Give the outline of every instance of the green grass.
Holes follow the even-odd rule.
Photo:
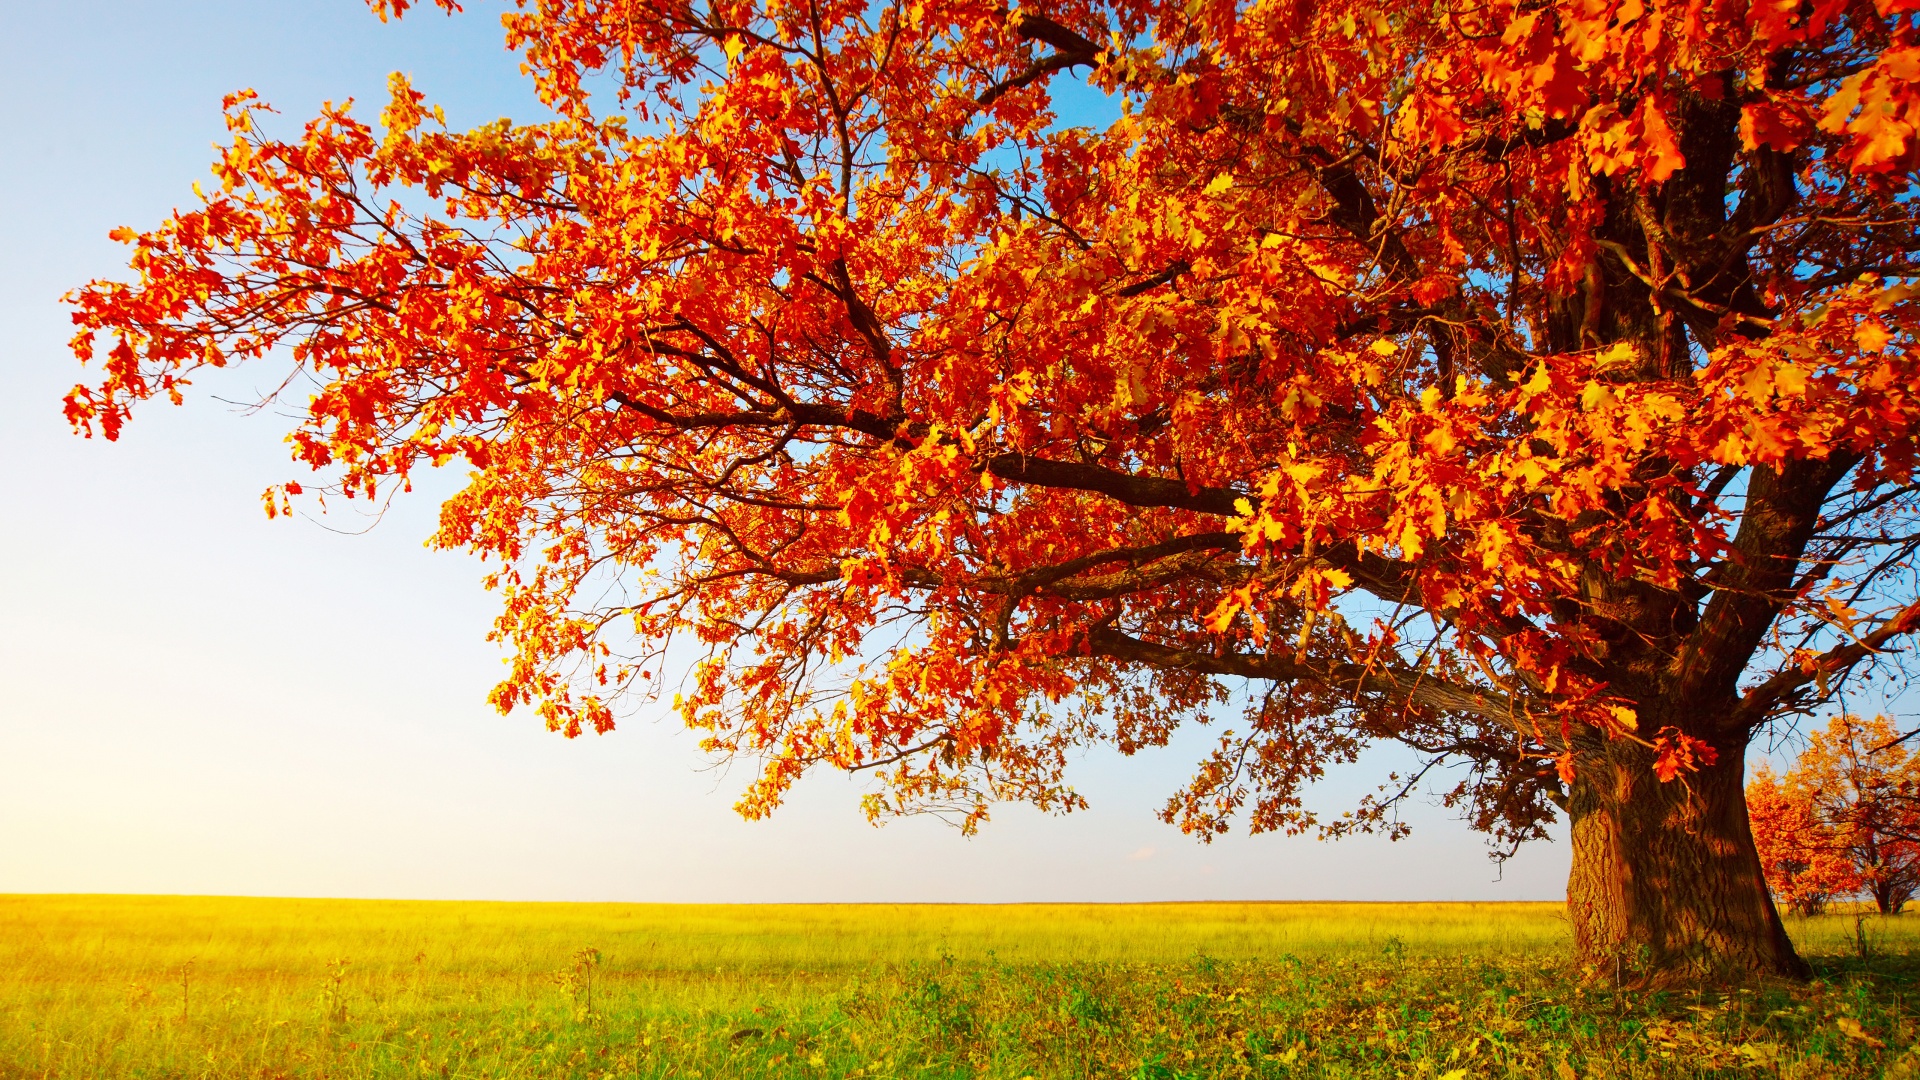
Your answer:
[[[1571,969],[1559,904],[814,905],[751,906],[452,903],[93,896],[0,896],[0,1077],[977,1077],[1008,1078],[1365,1077],[1920,1076],[1913,1000],[1920,975],[1920,918],[1867,919],[1870,958],[1858,959],[1851,915],[1793,921],[1790,930],[1821,971],[1814,983],[1710,992],[1623,993]]]

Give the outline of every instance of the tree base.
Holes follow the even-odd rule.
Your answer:
[[[1744,747],[1721,747],[1718,762],[1663,784],[1655,775],[1650,752],[1632,743],[1616,743],[1583,759],[1569,801],[1574,859],[1568,885],[1568,910],[1580,962],[1599,979],[1617,979],[1625,986],[1736,984],[1771,978],[1804,981],[1812,971],[1792,946],[1766,884],[1749,826],[1743,786]]]

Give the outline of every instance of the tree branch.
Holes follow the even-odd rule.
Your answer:
[[[1854,455],[1822,460],[1790,460],[1779,469],[1756,468],[1749,479],[1745,510],[1726,561],[1720,565],[1714,594],[1695,629],[1687,636],[1673,663],[1675,697],[1689,702],[1726,701],[1738,698],[1737,682],[1779,612],[1792,600],[1792,585],[1829,493],[1860,459]]]
[[[1838,646],[1803,664],[1780,672],[1747,692],[1742,698],[1735,712],[1734,721],[1751,728],[1765,722],[1772,708],[1794,691],[1810,683],[1824,682],[1864,659],[1879,652],[1882,645],[1896,637],[1920,630],[1920,602],[1916,602],[1903,609],[1879,628],[1846,644]]]
[[[1398,672],[1351,663],[1335,664],[1322,668],[1296,661],[1284,655],[1215,654],[1176,648],[1140,640],[1108,627],[1097,627],[1088,633],[1088,645],[1096,655],[1153,667],[1280,682],[1310,682],[1396,698],[1429,708],[1475,715],[1556,750],[1565,748],[1557,730],[1535,727],[1521,705],[1504,695],[1442,681],[1413,672]]]
[[[1102,51],[1098,46],[1076,32],[1053,20],[1022,11],[1014,28],[1022,38],[1042,41],[1060,50],[1053,55],[1036,60],[1019,73],[991,86],[976,99],[977,107],[984,109],[1006,94],[1026,86],[1049,74],[1075,66],[1097,64]]]

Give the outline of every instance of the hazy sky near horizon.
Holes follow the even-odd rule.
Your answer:
[[[266,485],[300,477],[281,444],[286,421],[233,406],[275,380],[270,366],[224,373],[193,390],[187,407],[142,409],[118,444],[73,437],[59,414],[60,395],[83,375],[65,349],[70,325],[57,297],[88,279],[124,274],[124,251],[105,237],[114,226],[152,227],[208,173],[224,92],[255,87],[291,130],[329,100],[358,99],[361,116],[376,118],[389,71],[404,70],[456,126],[540,114],[501,39],[493,2],[451,19],[428,10],[384,26],[357,0],[72,0],[10,6],[0,18],[0,86],[10,106],[0,123],[0,413],[0,875],[0,892],[77,891],[660,901],[952,901],[1220,899],[1555,899],[1564,895],[1565,843],[1537,844],[1499,870],[1452,813],[1422,802],[1407,809],[1415,834],[1401,842],[1234,836],[1202,846],[1153,817],[1210,741],[1204,730],[1135,760],[1094,752],[1076,778],[1094,809],[1060,818],[1008,806],[973,840],[930,818],[869,827],[856,811],[860,783],[829,775],[809,781],[771,822],[744,823],[729,808],[747,776],[713,769],[664,709],[630,718],[612,735],[563,741],[526,713],[501,718],[484,702],[502,655],[483,639],[494,608],[474,559],[423,549],[435,510],[433,481],[374,526],[351,513],[268,522],[258,500]],[[1373,769],[1339,774],[1314,792],[1313,805],[1337,813],[1380,779]]]

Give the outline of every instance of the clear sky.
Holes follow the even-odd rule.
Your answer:
[[[1477,835],[1428,804],[1408,808],[1415,835],[1401,842],[1234,836],[1203,847],[1153,817],[1208,741],[1204,731],[1150,756],[1089,755],[1076,778],[1094,809],[1059,819],[1008,806],[973,840],[927,818],[870,828],[858,815],[856,782],[820,776],[771,822],[743,823],[729,808],[745,776],[713,770],[668,715],[633,717],[611,736],[564,741],[527,715],[496,716],[483,699],[500,672],[500,654],[482,639],[493,609],[474,560],[424,550],[434,492],[403,501],[377,526],[349,514],[268,522],[259,507],[263,487],[299,476],[284,454],[285,421],[235,408],[272,374],[242,369],[202,383],[186,409],[146,408],[116,445],[70,435],[58,399],[82,374],[65,350],[69,323],[56,298],[87,279],[125,271],[109,228],[153,226],[208,172],[224,92],[253,86],[295,126],[329,99],[357,98],[376,117],[389,71],[402,70],[459,125],[538,115],[486,0],[456,19],[423,13],[383,26],[356,0],[68,0],[0,9],[0,373],[0,890],[671,901],[927,901],[1225,899],[1556,899],[1564,895],[1565,843],[1538,844],[1498,872]],[[1384,767],[1332,778],[1313,801],[1336,813],[1375,783]]]

